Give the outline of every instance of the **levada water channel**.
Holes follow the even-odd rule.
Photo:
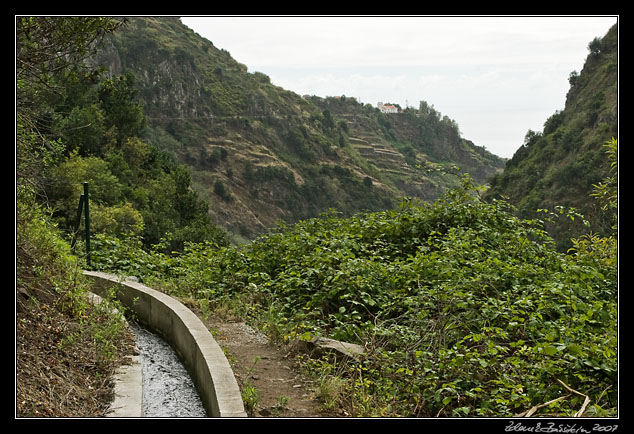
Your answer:
[[[141,356],[143,385],[143,417],[207,417],[206,412],[193,382],[184,366],[171,346],[164,341],[158,336],[130,320],[130,327],[134,336]]]

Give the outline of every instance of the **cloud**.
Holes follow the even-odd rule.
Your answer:
[[[196,27],[200,33],[220,47],[229,49],[238,61],[275,66],[333,67],[387,65],[453,65],[496,64],[512,62],[546,63],[562,56],[576,56],[579,51],[583,52],[588,41],[581,46],[570,44],[587,35],[593,27],[599,36],[609,28],[608,21],[615,22],[613,18],[601,19],[593,17],[261,17],[197,17],[182,18],[185,24]]]

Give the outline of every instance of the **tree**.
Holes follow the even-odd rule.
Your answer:
[[[103,82],[99,93],[99,97],[103,107],[107,126],[116,128],[116,136],[119,144],[125,138],[140,134],[145,125],[145,119],[143,112],[142,104],[135,101],[137,93],[134,83],[134,77],[131,73],[127,73],[115,79],[108,79]]]
[[[537,132],[530,129],[529,129],[526,134],[524,138],[524,145],[526,146],[530,146],[535,143],[537,139],[538,139],[542,136],[542,132]]]
[[[334,128],[335,126],[335,122],[332,117],[331,112],[327,109],[326,109],[322,112],[323,118],[323,124],[325,128],[330,129]]]
[[[216,180],[216,181],[214,185],[214,193],[221,197],[221,199],[225,201],[229,201],[231,197],[231,195],[227,190],[225,187],[224,183],[220,180]]]
[[[292,127],[287,135],[287,140],[294,152],[301,158],[308,161],[312,161],[315,156],[315,152],[307,141],[305,136],[299,128]]]
[[[37,104],[39,94],[38,90],[47,89],[52,89],[54,77],[72,66],[82,66],[86,75],[91,74],[95,71],[81,62],[96,53],[99,47],[98,43],[105,35],[114,31],[122,23],[111,18],[95,17],[16,17],[16,80],[18,84],[18,93],[19,109],[33,108],[33,104]]]
[[[588,50],[589,50],[591,54],[598,54],[601,52],[602,46],[602,39],[599,37],[595,37],[588,45]]]
[[[21,16],[16,18],[16,176],[19,187],[32,188],[40,183],[40,177],[46,166],[57,160],[63,154],[63,144],[56,138],[47,136],[47,131],[51,124],[50,113],[50,104],[51,94],[59,98],[63,95],[60,83],[64,81],[59,79],[72,68],[79,77],[88,78],[97,72],[82,61],[95,53],[99,47],[99,41],[118,27],[122,22],[113,19],[100,17],[29,17]]]
[[[141,236],[139,240],[146,248],[162,242],[167,251],[182,249],[186,241],[212,241],[218,244],[226,244],[226,235],[210,221],[207,205],[191,187],[191,177],[186,169],[178,165],[165,153],[139,139],[145,122],[142,106],[136,100],[137,93],[132,75],[102,79],[102,69],[92,69],[87,59],[99,49],[99,39],[119,26],[119,21],[101,18],[19,17],[16,21],[17,118],[16,165],[16,182],[19,210],[36,207],[36,192],[40,190],[48,205],[53,208],[53,217],[63,230],[69,230],[74,222],[82,182],[90,182],[95,231],[109,234]]]
[[[120,205],[110,206],[111,207],[96,205],[91,207],[91,226],[94,233],[100,233],[118,236],[137,236],[142,233],[144,224],[142,216],[128,201]]]
[[[58,130],[60,135],[64,140],[68,152],[77,149],[83,155],[98,154],[103,141],[104,127],[104,119],[103,114],[99,108],[94,103],[85,107],[76,106],[72,108],[68,116],[61,119],[58,125]]]
[[[91,189],[90,194],[92,203],[105,206],[116,205],[122,198],[122,187],[117,177],[112,174],[107,162],[97,157],[82,157],[73,152],[68,159],[49,171],[47,181],[48,187],[47,194],[50,205],[54,206],[56,216],[68,228],[72,227],[76,214],[77,205],[82,189],[82,182],[89,182]]]

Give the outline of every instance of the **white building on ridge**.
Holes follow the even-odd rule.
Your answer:
[[[382,102],[378,102],[377,104],[377,108],[383,113],[398,113],[398,110],[396,106],[389,104],[383,104]]]

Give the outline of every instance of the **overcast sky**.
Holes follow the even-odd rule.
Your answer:
[[[499,156],[510,158],[522,143],[527,130],[541,131],[545,120],[556,111],[564,108],[566,94],[569,88],[568,77],[572,71],[580,72],[588,53],[587,46],[595,37],[602,37],[617,20],[617,16],[501,17],[448,16],[442,17],[370,17],[231,16],[227,17],[183,17],[182,22],[219,48],[227,50],[235,60],[246,65],[250,72],[259,71],[269,76],[273,84],[302,95],[332,96],[343,95],[355,97],[364,103],[389,102],[417,107],[422,99],[457,122],[463,137]]]

